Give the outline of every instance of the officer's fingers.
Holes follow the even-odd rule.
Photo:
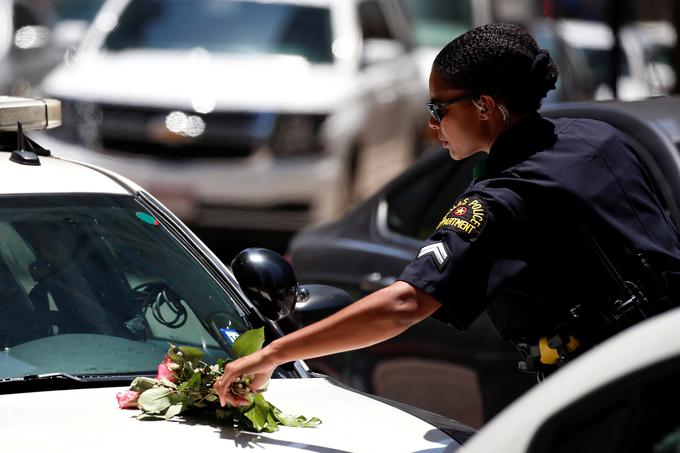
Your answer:
[[[250,400],[244,396],[237,396],[230,392],[226,392],[224,399],[224,403],[221,402],[222,406],[228,405],[237,407],[242,406],[246,406],[250,404]]]
[[[220,400],[221,405],[224,406],[227,402],[227,396],[230,392],[230,388],[233,383],[235,379],[230,373],[226,373],[225,369],[225,374],[216,379],[215,383],[213,385],[213,390],[218,396]]]
[[[216,380],[213,385],[213,390],[218,396],[220,400],[220,405],[224,406],[223,400],[224,388],[224,384],[221,376],[220,378],[216,379]]]
[[[224,385],[219,388],[217,392],[218,398],[219,396],[220,405],[223,407],[227,405],[236,406],[241,404],[238,404],[239,397],[235,396],[231,391],[229,386]]]
[[[220,406],[224,407],[228,405],[231,406],[237,406],[244,405],[240,402],[240,398],[227,391],[219,394]],[[247,399],[246,402],[247,404]]]
[[[228,378],[222,380],[218,385],[217,381],[214,387],[219,398],[220,404],[223,407],[228,405],[233,406],[241,406],[248,405],[250,402],[247,397],[235,395],[231,390],[231,387],[235,380],[235,379]]]
[[[260,390],[266,386],[270,379],[273,371],[268,371],[270,372],[261,373],[254,375],[250,387],[252,390],[256,391]]]

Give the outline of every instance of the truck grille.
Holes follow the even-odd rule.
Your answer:
[[[159,158],[176,160],[202,158],[244,158],[249,156],[259,147],[266,143],[273,129],[276,117],[274,114],[265,112],[220,112],[205,114],[175,112],[174,114],[197,122],[201,128],[178,132],[171,132],[172,127],[166,126],[167,118],[174,110],[168,109],[126,106],[67,101],[62,101],[62,127],[55,129],[54,134],[65,140],[83,143],[89,147],[103,148],[104,152],[153,156]]]

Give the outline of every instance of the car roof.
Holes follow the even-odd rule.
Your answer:
[[[680,102],[680,97],[676,95],[674,96],[662,96],[636,101],[607,101],[602,104],[610,106],[635,115],[640,118],[654,123],[666,133],[674,144],[680,143]]]
[[[39,194],[64,194],[68,193],[79,194],[92,193],[121,194],[130,195],[134,193],[132,187],[127,186],[122,179],[118,179],[111,173],[82,164],[50,156],[39,156],[40,165],[25,165],[10,160],[11,152],[0,152],[0,195]]]
[[[609,339],[598,346],[585,353],[514,402],[470,439],[463,449],[466,453],[494,451],[494,447],[502,445],[512,445],[512,451],[526,451],[536,431],[555,413],[575,402],[579,399],[624,377],[652,365],[680,356],[680,308],[677,308],[638,324]]]
[[[61,125],[61,103],[54,99],[36,99],[4,96],[0,96],[0,174],[0,195],[71,193],[83,194],[85,193],[132,194],[139,190],[137,186],[120,176],[106,170],[82,163],[74,162],[51,156],[51,151],[42,148],[25,134],[23,130],[49,129]]]

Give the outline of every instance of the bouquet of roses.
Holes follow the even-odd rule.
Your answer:
[[[176,346],[171,344],[165,358],[159,366],[156,378],[138,377],[131,383],[129,391],[118,393],[117,397],[120,409],[139,408],[142,412],[138,418],[155,418],[168,419],[191,410],[196,412],[201,411],[214,413],[219,420],[232,424],[235,428],[271,432],[278,430],[278,425],[298,427],[314,427],[322,422],[315,417],[308,420],[303,416],[292,416],[283,414],[280,410],[267,401],[259,391],[255,392],[249,388],[252,376],[241,376],[232,386],[231,391],[238,395],[247,395],[251,404],[241,407],[221,407],[218,396],[213,389],[214,381],[223,374],[224,366],[232,359],[220,359],[216,364],[210,365],[201,361],[203,354],[201,350],[187,346]],[[264,329],[260,328],[247,331],[236,339],[232,348],[232,356],[238,358],[259,350],[264,342]]]

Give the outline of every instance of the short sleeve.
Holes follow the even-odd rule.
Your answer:
[[[435,313],[434,317],[451,324],[460,329],[466,329],[487,307],[490,297],[510,274],[516,270],[508,267],[505,259],[510,232],[517,216],[502,197],[503,193],[485,192],[468,192],[457,200],[439,224],[434,232],[424,243],[414,260],[409,263],[398,278],[426,292],[442,304],[442,308]]]

